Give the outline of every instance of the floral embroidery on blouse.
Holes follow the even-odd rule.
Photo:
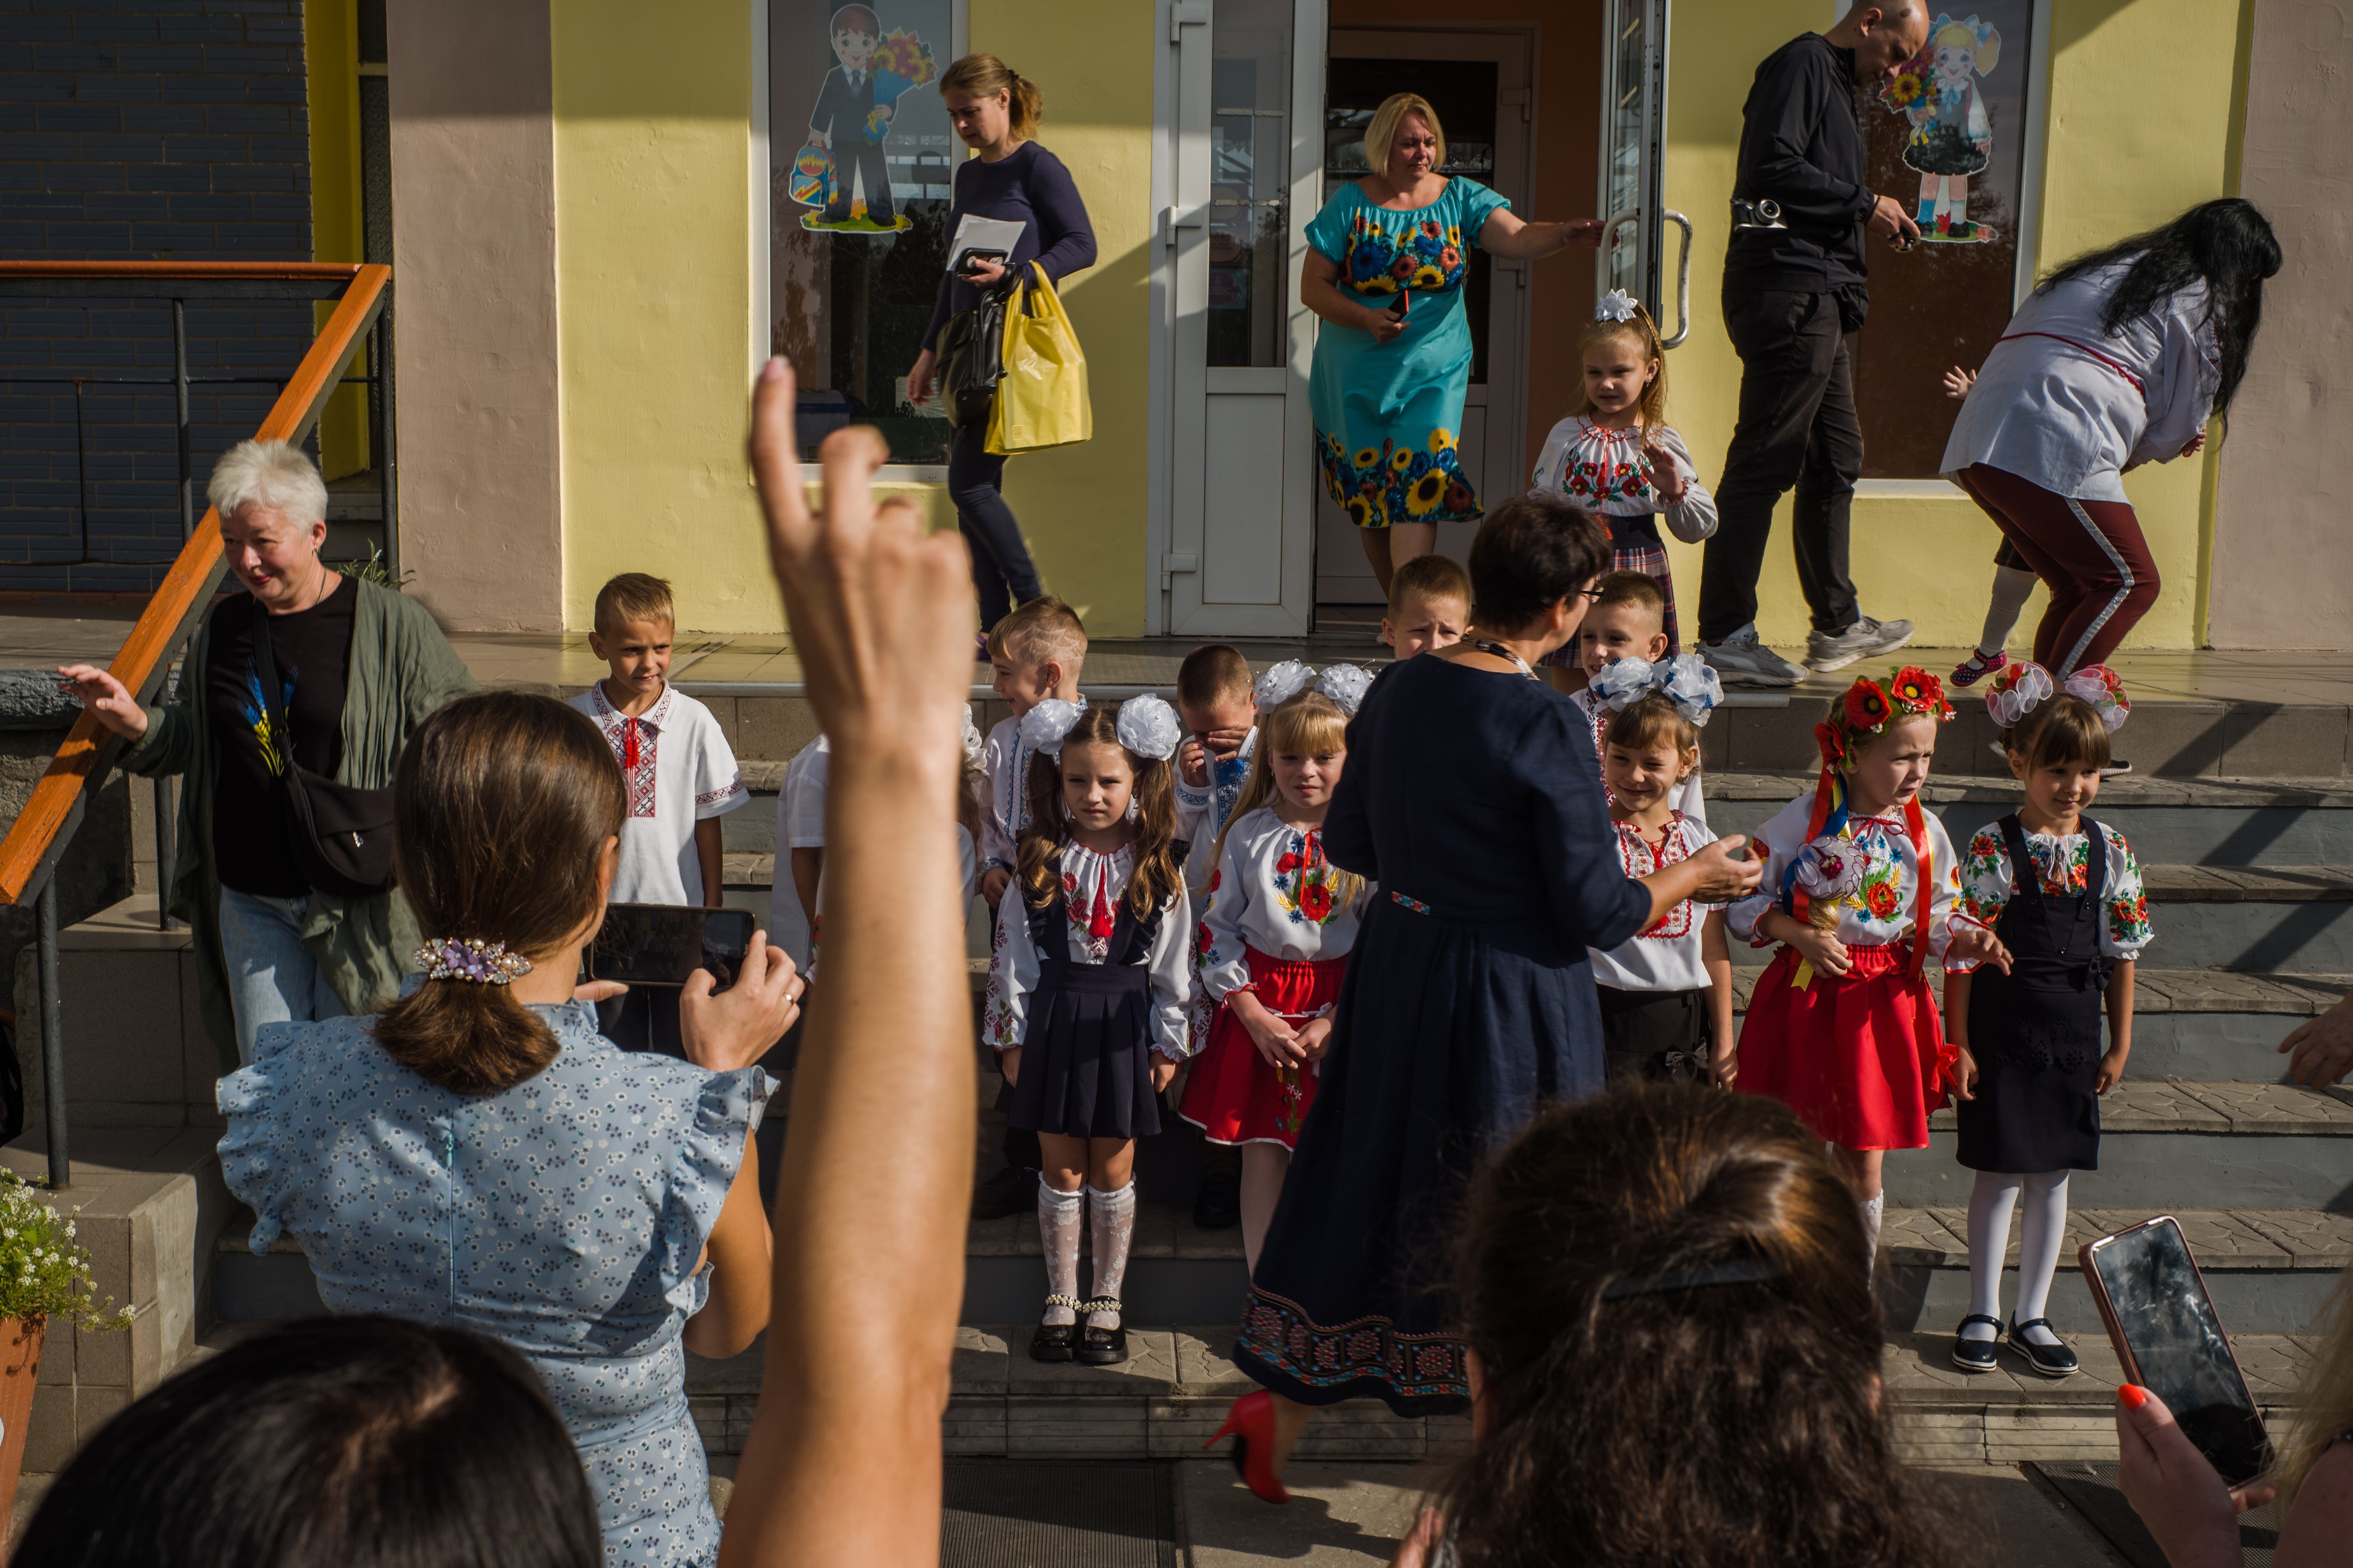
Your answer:
[[[1280,907],[1294,921],[1322,925],[1330,921],[1338,906],[1333,889],[1336,875],[1324,855],[1318,828],[1292,833],[1287,849],[1275,859],[1274,892]]]
[[[1362,293],[1394,294],[1406,288],[1432,292],[1460,287],[1464,278],[1467,261],[1460,226],[1419,217],[1418,213],[1400,213],[1360,204],[1351,218],[1339,263],[1350,287]]]
[[[1919,910],[1918,857],[1904,822],[1896,816],[1851,817],[1840,835],[1855,846],[1862,866],[1862,888],[1853,899],[1839,900],[1837,935],[1843,944],[1888,945],[1908,938]],[[1755,836],[1769,851],[1759,891],[1734,905],[1726,916],[1730,933],[1761,947],[1771,943],[1757,932],[1757,921],[1767,909],[1778,908],[1785,876],[1795,856],[1804,851],[1812,800],[1810,791],[1760,828]],[[1960,870],[1938,817],[1924,816],[1925,847],[1930,858],[1934,885],[1929,893],[1926,935],[1931,955],[1941,957],[1949,935],[1947,920],[1961,889]]]
[[[1630,822],[1616,823],[1621,868],[1629,879],[1640,879],[1688,858],[1690,851],[1682,829],[1685,820],[1680,812],[1671,812],[1659,846],[1655,849],[1645,838],[1638,826]],[[1655,924],[1637,934],[1639,939],[1675,940],[1687,936],[1694,927],[1694,901],[1687,898],[1674,907]]]
[[[2107,860],[2100,946],[2105,957],[2135,960],[2153,938],[2143,877],[2136,857],[2121,835],[2101,825]],[[1972,837],[1964,862],[1964,888],[1952,919],[1992,929],[1997,927],[2012,891],[2012,871],[2004,838],[1997,823]],[[2035,866],[2042,894],[2052,899],[2073,899],[2089,885],[2090,839],[2084,835],[2024,834],[2029,858]]]

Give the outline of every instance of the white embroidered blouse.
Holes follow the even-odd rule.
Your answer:
[[[2099,823],[2105,862],[2098,949],[2104,956],[2121,961],[2136,960],[2153,939],[2141,869],[2124,836]],[[2013,891],[2012,867],[1998,822],[1974,834],[1962,867],[1962,890],[1950,921],[1956,926],[1974,924],[1990,930],[1997,926]],[[2083,833],[2063,836],[2025,833],[2028,856],[2037,868],[2042,893],[2052,899],[2072,900],[2088,885],[2090,842]],[[1951,972],[1963,973],[1976,965],[1956,963]]]
[[[1283,822],[1272,808],[1261,806],[1236,821],[1228,831],[1224,850],[1210,882],[1198,940],[1199,966],[1204,990],[1214,1002],[1251,986],[1247,948],[1288,963],[1343,958],[1352,948],[1371,889],[1332,865],[1324,853],[1320,828],[1295,828]],[[1356,882],[1351,898],[1339,896],[1348,882]]]
[[[1588,950],[1597,984],[1638,992],[1680,992],[1706,989],[1710,983],[1703,959],[1703,935],[1705,920],[1724,906],[1687,900],[1678,904],[1657,924],[1610,951]],[[1718,837],[1704,824],[1677,812],[1671,815],[1661,844],[1654,849],[1633,823],[1616,822],[1620,862],[1627,877],[1638,879],[1689,858]]]
[[[1008,885],[1000,901],[983,1017],[983,1037],[998,1052],[1026,1044],[1029,998],[1038,990],[1042,975],[1041,961],[1031,941],[1022,884],[1018,877]],[[1097,966],[1106,963],[1119,906],[1135,866],[1132,846],[1104,856],[1067,842],[1060,851],[1069,952],[1072,963]],[[1177,1060],[1190,1055],[1186,1007],[1191,992],[1189,903],[1181,887],[1160,911],[1155,933],[1144,963],[1148,972],[1149,1010],[1148,1047]]]
[[[1644,475],[1642,454],[1644,429],[1638,426],[1617,430],[1599,426],[1585,416],[1571,416],[1555,424],[1542,448],[1530,483],[1533,491],[1561,494],[1580,506],[1613,517],[1662,516],[1671,532],[1688,543],[1706,540],[1715,532],[1718,518],[1713,496],[1700,481],[1684,442],[1672,427],[1661,426],[1652,433],[1655,444],[1670,455],[1685,484],[1683,499],[1672,506],[1663,504]]]
[[[1886,945],[1906,940],[1912,931],[1920,876],[1919,859],[1899,813],[1879,817],[1851,817],[1840,836],[1861,847],[1863,859],[1863,891],[1840,904],[1834,935],[1846,945]],[[1785,807],[1753,836],[1768,852],[1758,892],[1732,905],[1726,913],[1729,933],[1759,947],[1772,945],[1771,939],[1758,937],[1757,923],[1767,910],[1778,907],[1784,879],[1796,858],[1805,850],[1814,794],[1810,790]],[[1935,814],[1923,814],[1932,878],[1926,937],[1930,955],[1941,958],[1949,941],[1948,921],[1960,895],[1958,867],[1948,835]]]
[[[1588,688],[1568,695],[1583,716],[1594,744],[1597,779],[1606,751],[1606,732],[1614,715],[1603,700]],[[1707,826],[1701,772],[1695,771],[1667,792],[1670,809],[1688,817],[1703,828]],[[1605,780],[1601,785],[1605,802],[1611,796]]]
[[[1029,825],[1028,785],[1030,762],[1037,753],[1019,741],[1019,718],[1008,717],[992,727],[983,747],[982,768],[989,791],[983,820],[980,849],[984,867],[1010,869],[1018,864],[1018,841],[1021,831]],[[1076,699],[1082,710],[1088,705],[1083,693]]]

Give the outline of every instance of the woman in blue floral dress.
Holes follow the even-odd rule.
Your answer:
[[[572,999],[583,948],[600,925],[627,804],[625,784],[594,724],[550,698],[501,692],[460,700],[432,715],[409,739],[395,782],[400,884],[429,940],[400,1000],[376,1016],[263,1027],[253,1063],[220,1083],[223,1173],[231,1194],[255,1209],[254,1250],[289,1233],[301,1244],[330,1311],[388,1313],[503,1339],[533,1363],[577,1445],[597,1503],[607,1568],[713,1568],[719,1546],[704,1450],[684,1395],[684,1351],[720,1357],[740,1352],[766,1322],[772,1267],[751,1139],[770,1086],[754,1061],[791,1026],[801,984],[780,951],[756,943],[724,995],[687,994],[681,1010],[691,1062],[623,1052],[598,1034],[593,1005]]]
[[[1510,213],[1508,200],[1472,180],[1438,174],[1447,151],[1436,111],[1418,94],[1388,97],[1375,113],[1363,143],[1374,174],[1335,191],[1308,227],[1300,300],[1325,322],[1316,342],[1311,383],[1318,463],[1327,491],[1357,527],[1385,593],[1396,564],[1433,550],[1438,522],[1475,520],[1483,510],[1456,449],[1473,352],[1462,292],[1471,244],[1507,259],[1535,259],[1573,245],[1598,246],[1602,225],[1597,220],[1530,224]]]

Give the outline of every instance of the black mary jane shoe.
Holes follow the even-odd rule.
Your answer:
[[[1032,1359],[1042,1363],[1066,1363],[1073,1361],[1081,1332],[1078,1323],[1050,1325],[1041,1321],[1034,1332],[1029,1352]],[[1045,1299],[1046,1308],[1062,1307],[1082,1313],[1086,1304],[1067,1295],[1052,1294]]]
[[[1962,1371],[1974,1373],[1990,1372],[1996,1369],[1999,1343],[2004,1326],[2000,1319],[1983,1314],[1972,1314],[1961,1320],[1952,1354],[1953,1363]],[[1994,1330],[1994,1337],[1983,1340],[1974,1340],[1957,1335],[1974,1323],[1989,1325]]]
[[[2081,1369],[2075,1352],[2063,1342],[2048,1345],[2035,1343],[2022,1336],[2021,1331],[2040,1327],[2057,1338],[2056,1331],[2047,1318],[2037,1318],[2021,1324],[2013,1322],[2009,1329],[2010,1341],[2013,1347],[2026,1356],[2033,1370],[2044,1377],[2056,1379],[2073,1375]]]
[[[1117,1299],[1099,1298],[1083,1302],[1080,1309],[1082,1315],[1102,1312],[1123,1313],[1120,1323],[1108,1329],[1085,1326],[1081,1328],[1075,1360],[1081,1363],[1102,1366],[1118,1364],[1129,1358],[1122,1303]]]

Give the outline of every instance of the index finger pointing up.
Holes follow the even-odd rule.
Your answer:
[[[772,358],[764,364],[754,387],[749,453],[769,531],[771,549],[779,567],[807,552],[814,543],[815,531],[806,502],[795,422],[797,384],[790,366],[781,358]]]

